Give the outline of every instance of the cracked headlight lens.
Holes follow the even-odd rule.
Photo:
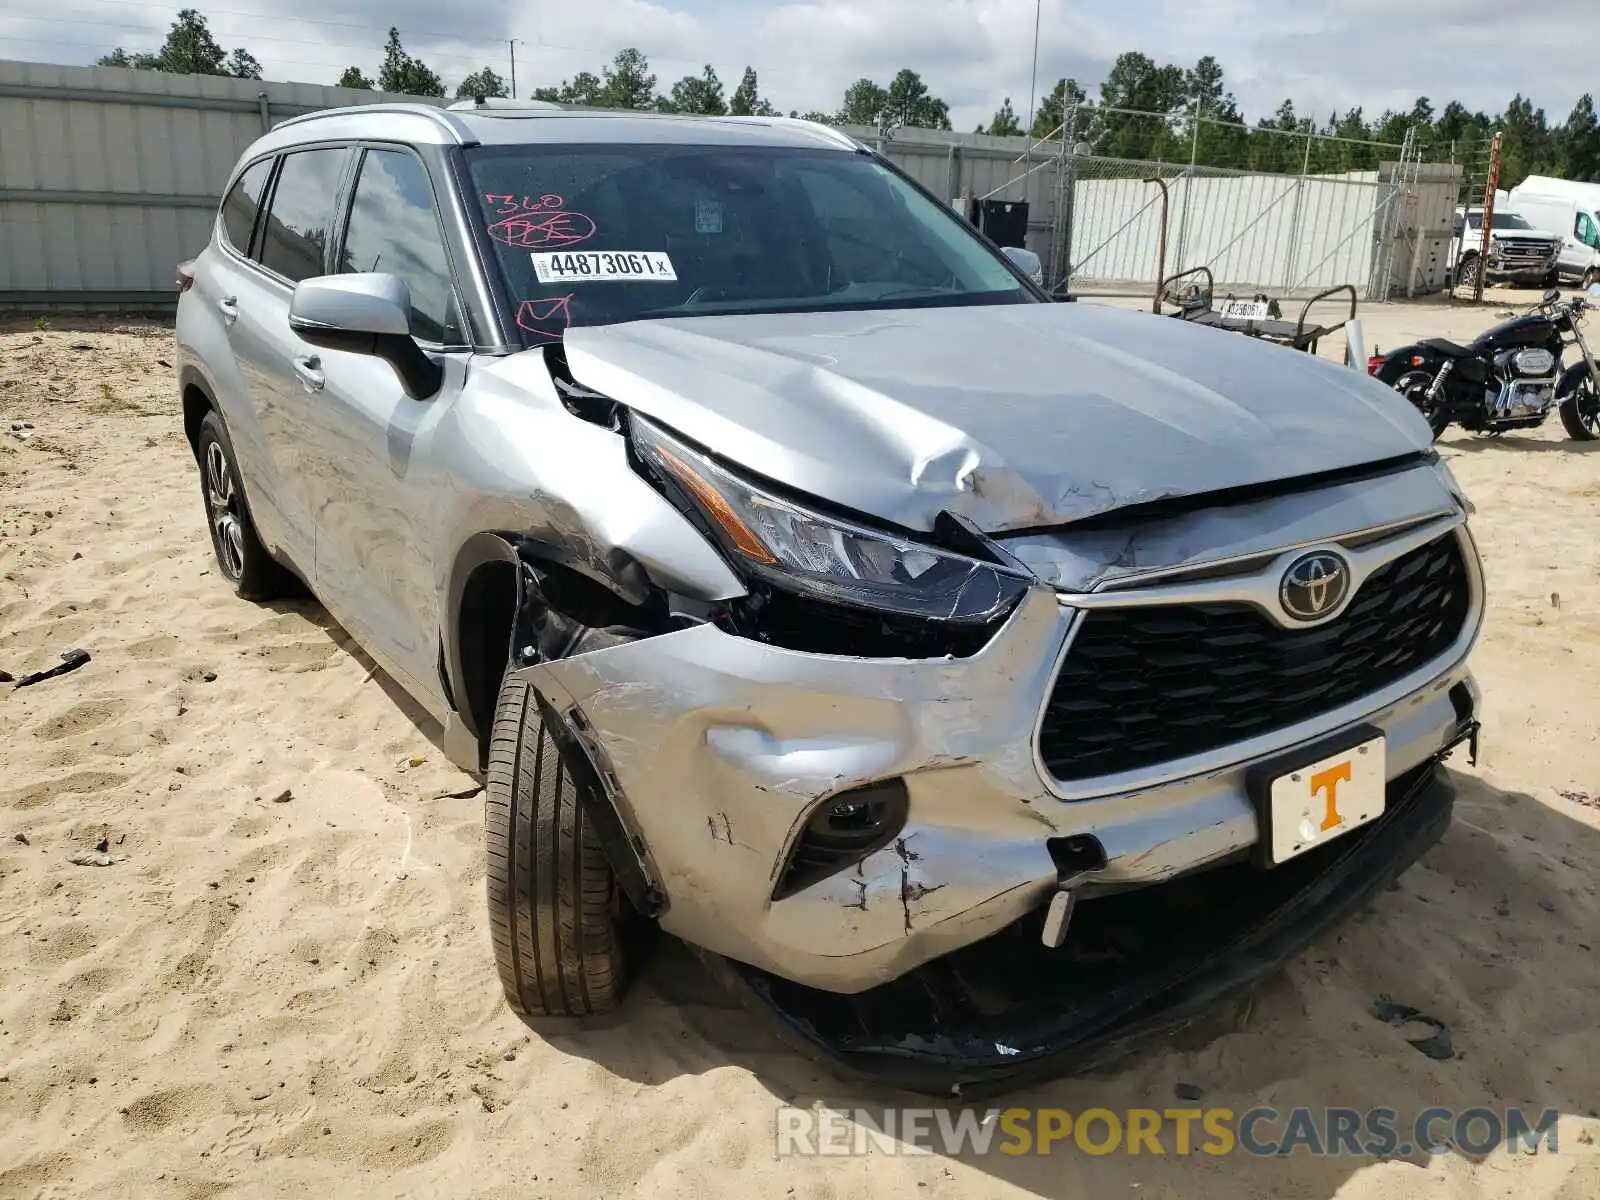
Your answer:
[[[746,575],[810,597],[877,610],[963,624],[985,624],[1011,608],[1030,586],[1026,578],[990,564],[812,512],[744,480],[635,414],[629,424],[636,452],[682,503],[698,512],[736,568]]]

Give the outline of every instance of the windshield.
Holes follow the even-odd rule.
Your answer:
[[[484,147],[468,152],[473,190],[526,343],[557,341],[567,327],[671,316],[1037,302],[1037,298],[959,216],[918,191],[869,155],[830,150],[680,145],[560,145]]]
[[[1535,227],[1519,214],[1512,212],[1496,212],[1493,217],[1492,228],[1496,230],[1533,230]],[[1479,212],[1468,213],[1468,222],[1473,229],[1481,229],[1483,213]]]

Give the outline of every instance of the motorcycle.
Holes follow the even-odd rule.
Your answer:
[[[1523,314],[1497,324],[1465,346],[1440,338],[1426,339],[1368,359],[1368,372],[1406,397],[1428,421],[1436,439],[1453,423],[1468,431],[1493,435],[1541,426],[1552,408],[1558,408],[1563,426],[1571,439],[1584,441],[1600,439],[1600,372],[1580,327],[1589,310],[1600,308],[1600,284],[1595,284],[1585,294],[1563,301],[1559,289],[1551,289]],[[1562,366],[1566,347],[1576,346],[1582,358],[1569,367]]]

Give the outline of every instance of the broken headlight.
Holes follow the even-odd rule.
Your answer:
[[[629,426],[638,455],[681,501],[697,513],[736,568],[750,577],[803,596],[889,613],[964,624],[986,624],[1013,607],[1029,586],[1028,579],[990,564],[810,511],[745,481],[647,421],[633,415]]]

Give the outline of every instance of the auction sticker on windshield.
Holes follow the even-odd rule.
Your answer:
[[[537,279],[546,284],[626,280],[651,281],[676,281],[677,277],[669,256],[662,252],[640,251],[602,251],[564,252],[532,252],[531,257]]]

